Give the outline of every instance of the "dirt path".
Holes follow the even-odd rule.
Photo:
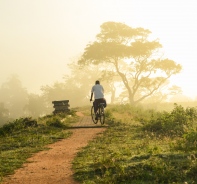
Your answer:
[[[73,172],[71,168],[72,166],[72,161],[77,153],[82,147],[86,146],[88,142],[92,139],[98,134],[103,132],[106,128],[99,125],[94,125],[91,120],[90,117],[84,116],[80,113],[76,114],[82,117],[81,118],[80,121],[74,125],[73,129],[70,129],[73,133],[71,137],[67,139],[57,142],[53,144],[49,145],[50,150],[44,151],[39,152],[29,159],[27,160],[32,163],[27,163],[21,168],[16,171],[15,174],[10,176],[11,177],[5,178],[4,184],[78,184],[73,178]]]

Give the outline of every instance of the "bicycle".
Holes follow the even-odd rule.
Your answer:
[[[96,111],[96,114],[95,115],[94,111],[94,107],[92,104],[91,111],[91,116],[94,123],[97,124],[99,120],[102,125],[105,123],[105,116],[104,105],[106,104],[102,103],[99,103],[97,112]],[[96,120],[96,115],[97,114],[97,118]]]

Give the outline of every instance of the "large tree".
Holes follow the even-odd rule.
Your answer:
[[[80,60],[79,59],[79,64],[84,65],[94,64],[97,65],[104,63],[111,66],[112,75],[118,75],[127,91],[130,104],[134,105],[157,92],[166,82],[172,75],[178,74],[181,70],[181,65],[174,62],[173,60],[165,58],[163,59],[159,51],[162,47],[158,40],[151,40],[150,37],[151,32],[149,30],[141,28],[132,28],[125,24],[116,22],[106,22],[101,25],[101,31],[96,37],[96,41],[87,45],[83,54]]]

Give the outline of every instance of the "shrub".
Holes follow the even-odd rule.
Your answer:
[[[59,118],[55,117],[52,118],[46,121],[46,125],[49,126],[57,127],[60,128],[65,126],[61,121]]]
[[[24,129],[28,127],[37,126],[37,121],[31,118],[32,117],[27,117],[25,118],[20,118],[8,123],[3,125],[0,129],[0,135],[10,134],[14,131],[20,130]]]
[[[181,136],[189,130],[193,125],[193,124],[197,118],[197,112],[196,108],[192,107],[193,108],[188,108],[184,109],[182,106],[175,104],[174,105],[174,109],[170,112],[163,112],[156,115],[158,116],[152,116],[152,117],[143,127],[144,130],[146,130],[160,134],[171,136]]]
[[[176,143],[175,145],[174,143],[174,148],[178,150],[182,150],[186,152],[191,151],[196,151],[197,149],[197,131],[195,130],[192,130],[188,131],[188,132],[184,134],[182,138],[177,140]]]

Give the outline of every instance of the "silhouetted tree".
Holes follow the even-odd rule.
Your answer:
[[[0,105],[0,126],[1,126],[6,123],[6,121],[10,120],[9,119],[9,110],[5,108],[4,103],[1,102]]]
[[[102,66],[98,67],[94,65],[90,65],[82,67],[75,63],[74,63],[67,65],[70,69],[70,74],[64,76],[64,82],[59,83],[59,82],[54,83],[52,86],[43,86],[41,89],[43,93],[44,99],[51,105],[52,101],[59,100],[69,100],[69,103],[71,107],[83,106],[86,105],[90,104],[90,100],[89,102],[91,89],[97,79],[102,81],[101,82],[105,87],[105,93],[110,93],[111,88],[108,87],[109,85],[110,84],[103,80],[102,76],[102,72],[103,70]]]
[[[44,86],[40,89],[43,91],[43,95],[46,101],[51,105],[52,101],[59,100],[69,100],[69,103],[71,107],[83,106],[88,104],[89,103],[88,99],[89,99],[88,95],[90,95],[90,85],[92,85],[92,81],[91,83],[92,78],[90,74],[89,75],[90,71],[85,67],[82,68],[84,69],[79,68],[79,65],[77,65],[73,63],[74,64],[69,64],[68,66],[70,69],[70,74],[64,76],[64,82],[57,82],[55,83],[51,86]],[[95,73],[95,78],[97,75],[95,71]]]
[[[29,94],[28,97],[28,101],[24,108],[24,111],[25,109],[27,115],[36,118],[44,114],[48,114],[50,112],[47,109],[46,103],[45,102],[43,96],[35,94]]]
[[[160,88],[171,76],[179,73],[182,69],[180,64],[176,64],[173,60],[167,59],[161,59],[159,52],[162,45],[156,40],[151,41],[149,36],[151,32],[149,30],[141,28],[132,28],[122,23],[112,22],[106,22],[101,25],[101,31],[96,37],[96,41],[87,45],[83,54],[81,58],[78,63],[82,65],[86,65],[93,64],[97,65],[101,63],[105,63],[111,66],[116,75],[118,74],[127,91],[130,104],[134,105],[138,103],[157,92]]]
[[[24,107],[27,103],[28,92],[27,91],[22,85],[22,84],[17,75],[12,75],[8,80],[7,82],[3,83],[0,89],[0,102],[3,102],[5,106],[5,108],[9,110],[10,116],[12,118],[17,118],[24,115]]]

